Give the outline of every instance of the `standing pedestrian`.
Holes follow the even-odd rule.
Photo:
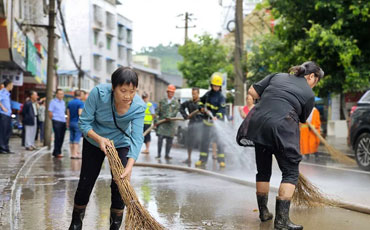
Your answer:
[[[142,98],[146,104],[146,107],[144,121],[144,132],[149,128],[150,128],[153,122],[153,120],[155,116],[155,110],[153,104],[149,101],[149,97],[148,94],[144,92],[142,96]],[[144,142],[146,146],[146,149],[141,153],[148,154],[149,154],[149,150],[150,144],[151,139],[150,132],[148,134],[144,136]]]
[[[181,104],[180,108],[180,112],[185,120],[189,120],[188,128],[187,133],[187,145],[188,157],[183,163],[187,164],[191,164],[191,157],[192,149],[194,148],[195,142],[196,141],[200,139],[200,127],[202,124],[202,116],[199,114],[194,115],[194,116],[189,118],[189,114],[190,114],[195,111],[198,111],[200,107],[199,106],[200,99],[199,96],[200,91],[199,88],[194,87],[196,88],[192,88],[192,100],[185,101],[185,102]]]
[[[167,97],[160,101],[156,113],[156,117],[159,120],[165,119],[168,121],[157,126],[158,145],[158,149],[157,147],[158,153],[157,158],[161,158],[161,152],[163,143],[163,139],[166,139],[165,159],[169,160],[172,159],[169,154],[171,149],[176,129],[175,123],[170,121],[169,118],[175,117],[179,111],[179,103],[174,96],[176,88],[174,85],[168,85],[167,90]]]
[[[239,112],[242,118],[245,119],[247,116],[249,112],[254,106],[254,100],[252,96],[248,94],[246,98],[246,106],[243,107],[239,107]]]
[[[226,112],[225,105],[225,98],[221,92],[221,88],[223,81],[223,77],[218,73],[216,73],[211,76],[210,84],[212,89],[206,93],[200,100],[199,104],[203,115],[202,116],[203,120],[202,135],[200,150],[200,155],[199,160],[195,164],[196,167],[200,167],[205,165],[208,160],[209,148],[212,138],[217,144],[217,157],[220,167],[225,167],[225,158],[224,147],[220,139],[217,135],[217,131],[214,127],[214,121],[223,120]]]
[[[43,143],[44,139],[44,130],[45,114],[45,98],[42,98],[40,101],[38,112],[39,128],[40,138],[40,142]]]
[[[33,91],[30,91],[29,95],[30,99],[24,104],[22,111],[23,125],[25,129],[25,146],[26,150],[32,151],[36,149],[35,143],[35,139],[37,127],[37,119],[38,109],[36,105],[37,103],[38,96],[37,92]]]
[[[9,148],[9,141],[11,134],[12,130],[11,125],[11,116],[12,112],[11,105],[11,93],[10,93],[13,88],[13,82],[7,79],[3,82],[4,88],[0,90],[0,144],[0,153],[10,154],[14,153]]]
[[[309,159],[310,154],[315,154],[315,158],[317,159],[318,155],[317,156],[318,149],[320,142],[320,140],[315,134],[309,127],[307,123],[309,123],[315,128],[318,133],[320,133],[321,122],[320,118],[320,114],[318,110],[314,107],[312,111],[307,119],[306,123],[300,123],[300,151],[302,155],[306,156],[307,159]]]
[[[67,106],[67,127],[69,127],[70,133],[70,145],[71,159],[82,159],[79,155],[79,153],[80,145],[79,145],[82,134],[78,127],[78,120],[80,115],[81,115],[84,105],[84,104],[81,100],[81,91],[77,89],[74,93],[74,99],[69,102]]]
[[[266,221],[272,219],[273,215],[268,210],[267,205],[269,189],[269,185],[272,169],[272,155],[274,154],[282,174],[282,179],[276,201],[276,213],[274,225],[276,230],[289,229],[303,229],[303,227],[295,224],[290,221],[289,214],[291,199],[298,181],[299,173],[299,164],[302,158],[300,151],[300,145],[299,122],[305,123],[313,108],[315,96],[312,89],[324,75],[322,69],[314,62],[308,61],[299,66],[292,67],[289,71],[290,74],[284,73],[271,74],[266,77],[257,83],[252,85],[248,92],[255,99],[260,99],[260,101],[250,113],[247,118],[248,126],[246,131],[246,139],[253,141],[255,145],[255,150],[257,170],[256,180],[257,200],[259,208],[261,221]]]
[[[63,99],[64,98],[64,94],[63,90],[59,89],[57,89],[56,94],[56,96],[50,103],[48,111],[49,111],[49,116],[52,121],[53,128],[54,132],[54,145],[53,156],[59,158],[63,157],[62,152],[62,147],[64,140],[65,132],[66,130],[65,103]]]
[[[85,90],[80,90],[81,92],[81,101],[85,102],[87,100],[88,94]]]
[[[112,84],[102,84],[95,87],[91,92],[85,104],[85,107],[79,119],[79,126],[84,135],[82,155],[82,164],[80,178],[74,200],[74,205],[70,230],[80,230],[89,198],[101,169],[106,153],[106,146],[111,146],[110,140],[114,141],[115,148],[122,163],[125,168],[121,178],[130,180],[132,169],[141,149],[143,142],[143,123],[146,106],[140,97],[136,94],[138,83],[138,76],[131,68],[125,67],[120,67],[112,74],[111,79]],[[120,228],[123,216],[123,212],[125,205],[119,192],[118,187],[112,178],[111,185],[110,230],[117,230]]]

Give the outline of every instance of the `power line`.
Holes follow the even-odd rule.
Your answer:
[[[196,18],[192,18],[190,17],[194,15],[191,13],[186,12],[185,15],[185,20],[184,18],[185,24],[185,26],[183,27],[176,26],[176,28],[186,29],[185,30],[185,38],[184,43],[185,45],[188,39],[188,29],[191,28],[195,28],[196,26],[197,25],[189,26],[188,23],[189,21],[196,20]],[[184,14],[180,14],[180,15],[177,16],[179,17],[184,16]]]

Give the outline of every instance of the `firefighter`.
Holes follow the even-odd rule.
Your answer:
[[[144,132],[149,128],[150,128],[153,122],[153,120],[155,116],[155,109],[153,105],[149,100],[149,97],[147,93],[145,91],[142,96],[142,98],[146,104],[146,107],[144,121]],[[142,153],[147,154],[149,154],[149,150],[151,138],[150,131],[148,134],[144,136],[144,141],[146,148]]]
[[[193,115],[195,116],[189,117],[189,116],[192,112],[200,110],[199,109],[199,104],[200,100],[199,95],[200,91],[199,88],[194,87],[193,89],[192,87],[192,99],[185,102],[181,104],[180,108],[180,112],[186,121],[187,120],[189,119],[188,130],[186,139],[187,145],[188,157],[183,163],[187,164],[191,164],[191,156],[192,150],[195,145],[196,141],[200,139],[200,128],[202,120],[202,116],[199,114]]]
[[[217,136],[217,130],[215,130],[213,122],[217,120],[223,120],[225,113],[225,98],[221,92],[221,88],[223,80],[221,73],[214,73],[211,77],[210,86],[211,84],[211,90],[206,93],[200,100],[199,104],[201,113],[202,111],[203,124],[202,139],[200,149],[200,156],[199,160],[195,164],[196,167],[200,167],[205,165],[208,159],[210,141],[211,139],[211,135],[216,135],[215,138],[217,144],[217,148],[218,152],[217,157],[220,167],[225,167],[225,159],[224,148],[222,144]]]

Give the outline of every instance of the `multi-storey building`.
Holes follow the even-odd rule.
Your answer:
[[[65,22],[66,31],[77,62],[81,59],[81,63],[82,69],[85,73],[82,82],[82,88],[89,91],[95,84],[110,82],[110,77],[113,71],[119,66],[130,66],[132,57],[132,22],[119,13],[117,7],[121,3],[116,0],[82,0],[78,1],[72,0],[64,0],[62,3],[62,10]],[[59,60],[59,86],[67,91],[77,88],[78,76],[78,71],[70,56],[70,52],[67,48],[65,39],[62,32],[62,38],[60,41],[60,56],[65,58]]]

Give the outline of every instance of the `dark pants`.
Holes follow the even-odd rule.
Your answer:
[[[165,156],[168,157],[169,157],[169,154],[172,146],[173,140],[173,139],[174,138],[165,136],[159,135],[158,136],[158,148],[157,146],[158,152],[158,157],[162,156],[161,155],[161,152],[163,143],[163,139],[166,139],[166,149]]]
[[[195,144],[201,142],[199,141],[201,138],[201,132],[202,123],[200,122],[189,122],[187,135],[186,139],[187,143],[187,147],[188,151],[193,149],[195,146]]]
[[[210,126],[203,124],[202,139],[200,149],[200,158],[199,160],[203,162],[207,162],[209,153],[209,147],[211,140],[212,135],[214,135],[215,138],[213,139],[216,141],[218,153],[217,156],[219,164],[221,162],[225,162],[225,159],[224,148],[216,133],[215,132],[215,128],[212,126]]]
[[[284,153],[280,153],[276,152],[276,154],[272,149],[262,145],[255,143],[255,147],[256,163],[257,168],[256,181],[259,182],[269,182],[271,177],[272,171],[272,155],[274,154],[277,161],[279,167],[282,173],[282,179],[281,183],[288,183],[296,185],[298,181],[299,171],[299,162],[297,163],[292,162],[286,157]]]
[[[54,149],[53,154],[54,156],[59,155],[62,153],[62,147],[64,140],[66,128],[66,124],[67,123],[63,122],[52,120],[53,128],[55,136],[54,141]]]
[[[44,139],[44,122],[39,122],[39,129],[40,137],[40,141],[43,141]]]
[[[144,143],[147,143],[151,141],[151,137],[150,132],[145,136],[144,137]],[[144,132],[149,128],[151,127],[151,124],[144,124]]]
[[[0,151],[8,152],[9,150],[9,140],[12,132],[11,125],[11,117],[3,114],[0,114]]]
[[[105,156],[104,152],[103,152],[97,147],[88,142],[85,138],[83,141],[82,160],[82,164],[81,168],[80,177],[74,200],[74,204],[81,206],[87,205],[89,201],[89,198],[95,184],[96,180],[99,175]],[[119,192],[117,185],[112,178],[111,183],[111,208],[118,209],[124,209],[125,205]],[[124,167],[126,166],[127,162],[127,154],[130,148],[126,147],[121,148],[117,148],[118,155]]]

